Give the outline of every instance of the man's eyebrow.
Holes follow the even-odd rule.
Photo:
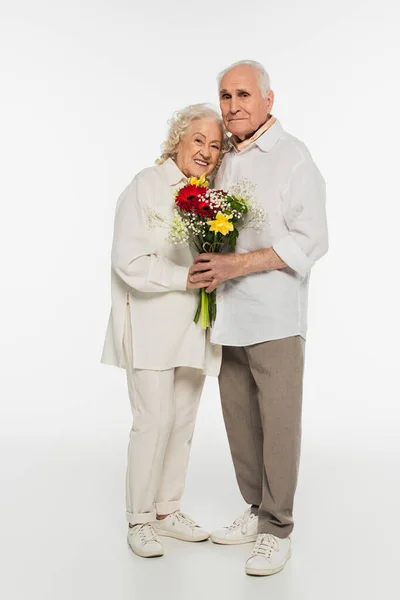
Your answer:
[[[235,89],[235,92],[238,93],[246,93],[250,94],[250,92],[246,89],[238,88],[240,89]],[[230,94],[231,93],[227,91],[229,90],[224,89],[221,89],[220,91],[220,95],[226,94]]]

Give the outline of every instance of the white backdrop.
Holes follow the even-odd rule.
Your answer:
[[[349,598],[374,598],[377,588],[393,593],[395,581],[372,579],[367,539],[374,535],[383,554],[375,548],[372,563],[387,567],[393,561],[398,520],[400,455],[398,370],[399,353],[398,218],[397,159],[399,83],[399,8],[396,0],[367,1],[267,0],[240,2],[155,2],[138,5],[127,0],[0,1],[1,194],[0,243],[1,456],[3,488],[0,515],[8,577],[3,582],[8,598],[21,598],[23,572],[32,598],[69,597],[128,598],[135,591],[150,599],[157,591],[146,588],[154,568],[125,556],[111,565],[120,575],[114,581],[95,578],[105,548],[118,547],[124,535],[123,474],[130,415],[123,371],[99,365],[110,301],[109,260],[114,210],[118,195],[141,168],[154,164],[172,112],[192,102],[217,101],[216,74],[234,61],[249,58],[261,61],[269,71],[276,96],[274,111],[286,130],[305,141],[327,182],[330,252],[315,268],[311,280],[305,390],[303,463],[298,493],[298,538],[315,533],[312,554],[329,545],[329,535],[343,533],[343,546],[359,557],[357,577],[348,579]],[[215,526],[226,523],[243,508],[235,483],[220,411],[216,380],[209,380],[200,410],[186,495],[189,510]],[[292,587],[295,568],[274,580],[274,598],[297,598]],[[78,560],[43,568],[66,545],[72,552],[84,548]],[[323,598],[337,598],[330,583]],[[312,578],[302,592],[312,598]],[[178,600],[188,591],[183,587],[173,591]],[[328,559],[319,568],[330,577]]]

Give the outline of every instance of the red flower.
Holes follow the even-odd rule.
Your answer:
[[[200,198],[206,192],[207,188],[203,187],[199,187],[194,185],[185,185],[179,192],[175,200],[176,206],[181,210],[185,212],[196,212],[193,207],[199,202],[197,202]]]
[[[193,204],[193,205],[192,209],[195,214],[197,214],[202,217],[211,217],[215,214],[210,205],[208,201],[203,199],[203,200],[199,198],[197,202]]]

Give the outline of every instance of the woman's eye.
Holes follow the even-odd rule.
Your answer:
[[[198,143],[202,143],[202,141],[198,138],[194,140]]]

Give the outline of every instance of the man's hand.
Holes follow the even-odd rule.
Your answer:
[[[187,281],[187,289],[199,289],[207,287],[212,283],[211,280],[204,280],[197,282],[192,282],[191,279],[191,274],[189,269],[189,271]]]
[[[206,287],[206,292],[210,293],[218,287],[223,281],[248,274],[286,268],[287,264],[278,256],[272,248],[268,248],[240,254],[227,253],[229,254],[210,253],[206,253],[198,255],[189,271],[189,276],[188,280],[196,287]],[[207,285],[203,284],[207,281]]]
[[[210,293],[218,287],[223,281],[237,277],[244,274],[244,256],[240,254],[230,254],[207,253],[198,255],[189,271],[189,279],[192,284],[196,284],[200,287],[206,287],[206,292]],[[203,285],[198,284],[203,283]]]

